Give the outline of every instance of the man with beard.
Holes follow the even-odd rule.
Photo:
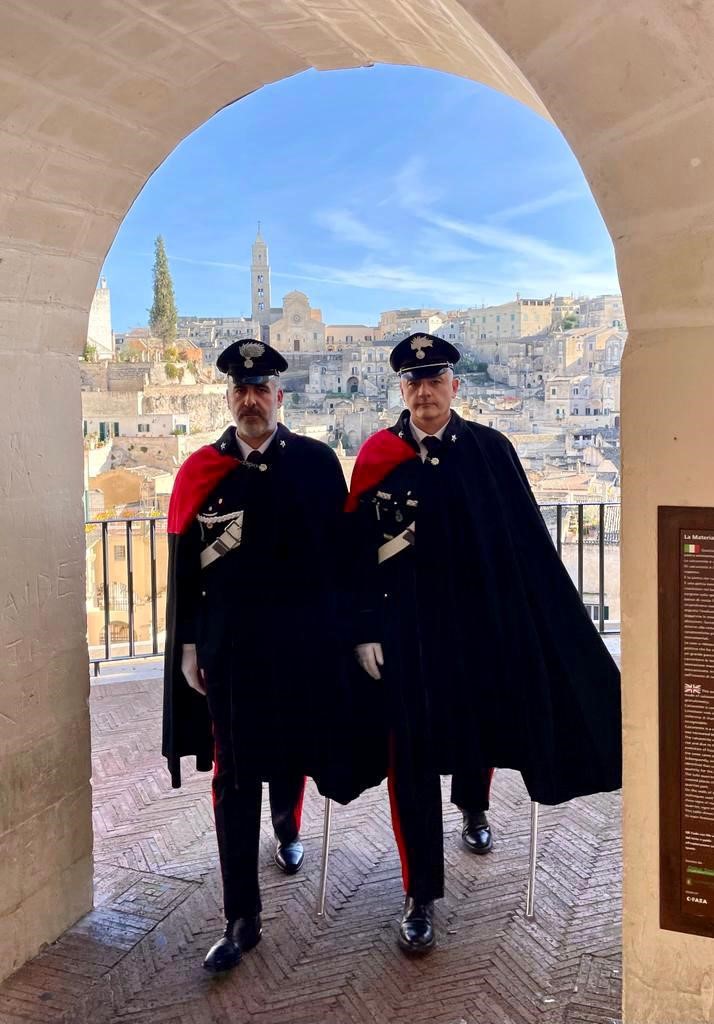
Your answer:
[[[355,649],[358,662],[371,679],[382,680],[389,719],[389,794],[406,895],[398,942],[406,953],[425,953],[434,946],[433,901],[443,896],[444,878],[440,774],[452,775],[452,800],[463,809],[465,837],[479,820],[473,812],[483,810],[490,765],[519,770],[533,800],[548,804],[621,786],[621,756],[619,675],[558,556],[512,445],[500,432],[461,419],[450,407],[460,385],[453,370],[461,355],[455,347],[433,335],[415,334],[400,342],[391,352],[390,365],[398,374],[406,409],[393,427],[378,432],[362,446],[353,473],[349,503],[356,586]]]
[[[303,864],[300,824],[306,774],[321,775],[320,746],[316,737],[327,692],[334,689],[328,676],[333,624],[336,542],[346,489],[339,462],[327,445],[292,433],[276,420],[283,398],[278,375],[288,367],[281,353],[253,339],[232,344],[218,357],[217,368],[228,375],[227,402],[234,422],[216,442],[190,455],[177,475],[169,510],[170,565],[168,590],[163,752],[167,758],[174,786],[180,786],[180,756],[195,755],[198,770],[214,769],[212,787],[226,921],[225,933],[206,955],[204,967],[215,974],[233,968],[262,935],[258,861],[262,782],[268,780],[272,823],[277,842],[274,861],[285,874],[295,874]]]

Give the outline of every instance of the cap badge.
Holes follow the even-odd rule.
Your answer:
[[[421,338],[417,337],[411,341],[411,349],[415,351],[417,359],[425,359],[425,354],[424,349],[431,347],[433,343],[431,339],[422,337]]]
[[[265,350],[265,346],[261,343],[257,342],[246,342],[239,347],[240,356],[243,358],[245,367],[249,369],[253,367],[253,360],[262,356]]]

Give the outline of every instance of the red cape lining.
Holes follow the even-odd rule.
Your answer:
[[[168,533],[181,534],[187,530],[206,497],[217,485],[240,461],[233,456],[222,455],[211,445],[207,445],[192,453],[179,469],[174,484],[170,499],[168,514]]]
[[[382,429],[366,440],[359,451],[353,471],[350,490],[345,507],[346,512],[354,511],[357,507],[360,496],[378,484],[396,467],[409,459],[419,457],[410,445],[388,430]]]

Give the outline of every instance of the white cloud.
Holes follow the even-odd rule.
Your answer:
[[[372,262],[355,267],[334,267],[309,264],[300,265],[306,273],[292,275],[306,280],[372,290],[389,291],[398,294],[415,294],[431,304],[457,305],[474,303],[477,297],[485,288],[490,290],[500,287],[500,282],[472,277],[463,273],[459,276],[444,276],[418,270],[408,265],[385,264]]]
[[[250,266],[238,263],[201,259],[179,256],[172,254],[169,258],[169,263],[178,262],[199,266],[211,267],[243,271],[250,271]]]
[[[422,157],[414,156],[408,160],[393,178],[395,192],[394,197],[401,206],[407,209],[416,210],[426,207],[437,201],[441,196],[441,191],[424,183],[424,161]]]
[[[486,247],[544,262],[555,268],[570,270],[580,261],[580,257],[575,253],[555,247],[536,238],[487,224],[472,224],[423,210],[420,215],[427,222],[444,230],[475,241]]]
[[[329,230],[339,241],[354,243],[368,249],[380,250],[385,249],[389,246],[389,239],[381,233],[372,229],[356,218],[350,211],[343,209],[332,209],[318,212],[315,218],[318,223]]]
[[[547,194],[501,210],[488,216],[488,221],[493,222],[501,222],[514,219],[547,209],[585,198],[590,198],[586,189],[564,188],[555,190]]]

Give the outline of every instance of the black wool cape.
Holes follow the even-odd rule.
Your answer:
[[[354,643],[380,641],[384,650],[384,678],[392,742],[401,748],[401,762],[414,757],[444,775],[493,766],[520,770],[532,800],[552,805],[583,795],[618,789],[621,784],[621,716],[619,671],[596,630],[556,550],[513,447],[503,434],[453,414],[444,434],[444,448],[437,467],[421,466],[406,411],[392,428],[378,432],[363,445],[354,470],[349,501],[352,545],[362,566],[362,591],[356,603],[372,607],[354,617]],[[414,479],[420,485],[414,547],[376,567],[375,502],[411,486]]]
[[[199,664],[203,668],[210,656],[209,676],[222,681],[211,697],[232,737],[232,754],[238,779],[256,774],[267,780],[273,771],[296,770],[313,777],[322,793],[344,803],[383,778],[383,730],[368,686],[353,689],[340,642],[340,575],[345,556],[342,533],[345,482],[337,457],[325,444],[293,433],[280,424],[275,438],[265,455],[270,468],[259,479],[267,498],[262,512],[269,517],[270,528],[263,527],[260,553],[249,564],[258,570],[250,580],[240,579],[240,562],[231,551],[201,579],[210,579],[211,614],[202,622],[199,640]],[[242,464],[231,426],[216,442],[190,455],[177,474],[169,510],[169,547],[162,753],[166,757],[174,788],[181,786],[181,757],[192,756],[199,771],[210,771],[214,760],[214,740],[207,699],[189,686],[180,668],[187,603],[197,596],[186,592],[186,537],[200,509],[216,494],[230,494],[231,474],[258,472]]]

